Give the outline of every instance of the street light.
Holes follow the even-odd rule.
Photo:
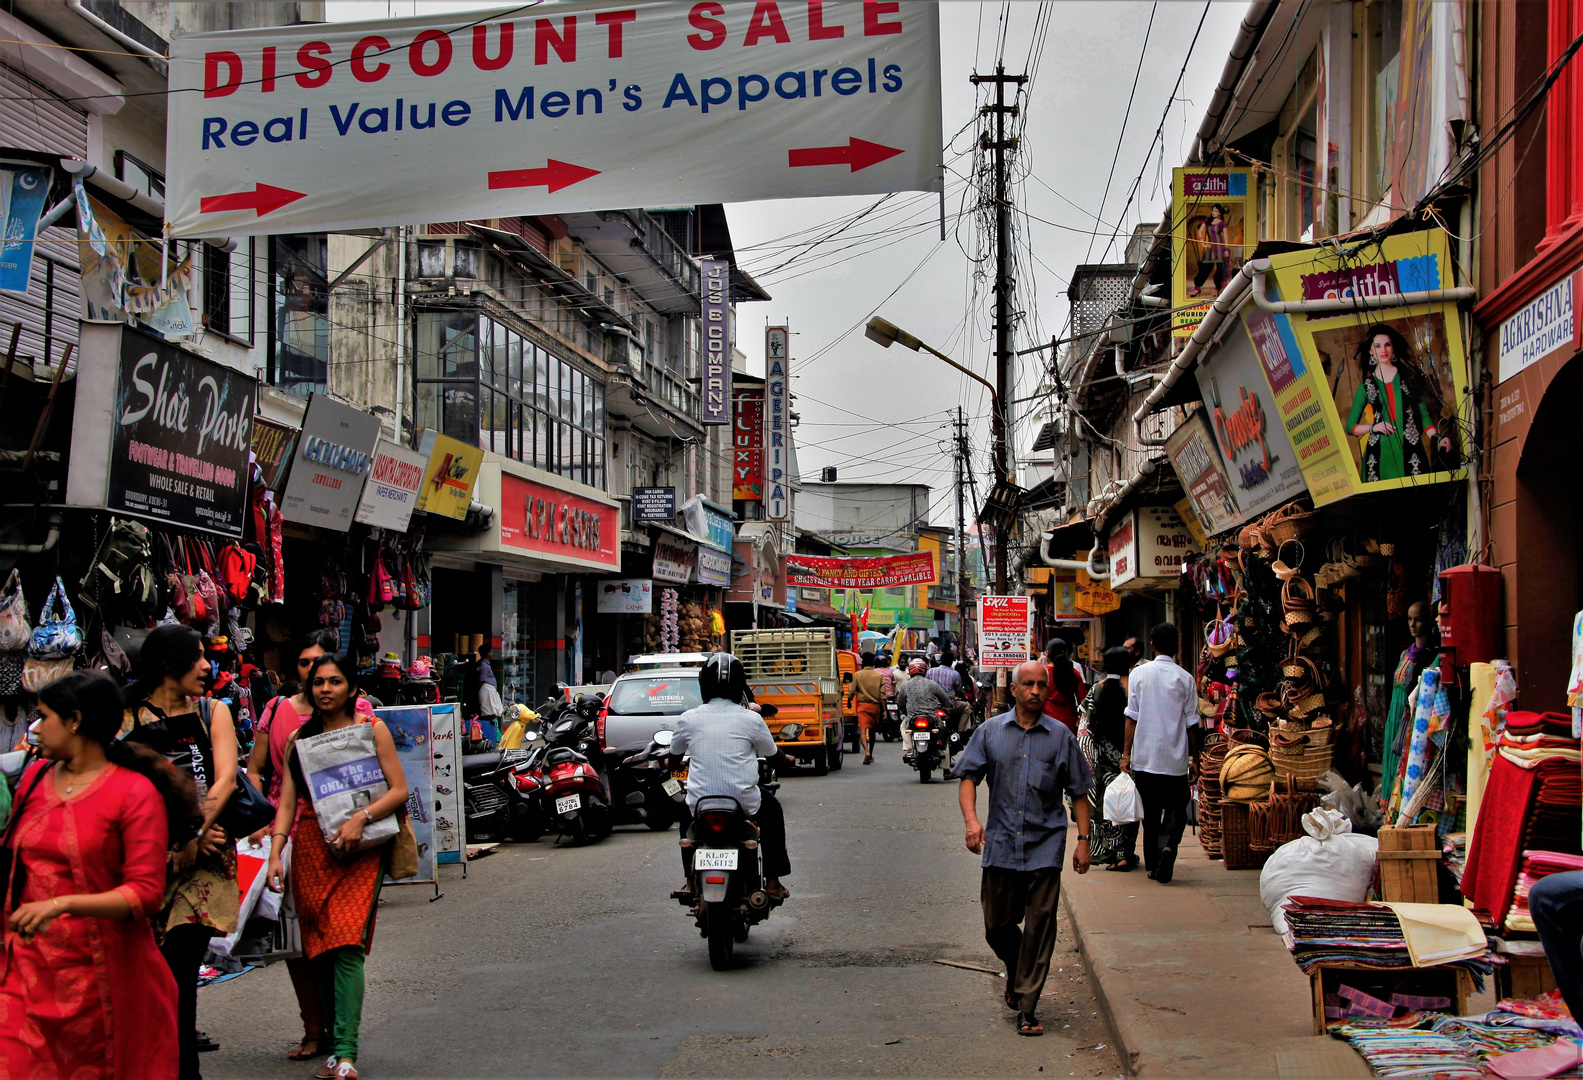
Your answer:
[[[865,327],[865,336],[884,347],[899,344],[914,351],[926,351],[985,387],[990,396],[992,407],[992,424],[997,481],[1009,482],[1010,474],[1005,433],[1009,427],[1009,417],[1003,413],[1004,396],[995,385],[953,359],[883,318],[872,317]],[[999,594],[1006,595],[1008,587],[1005,547],[1005,529],[997,527],[995,531],[996,541],[996,589]]]

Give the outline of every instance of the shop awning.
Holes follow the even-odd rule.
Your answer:
[[[930,610],[939,613],[951,615],[959,614],[959,610],[957,604],[951,602],[935,600],[932,597],[929,606]]]
[[[802,614],[822,618],[834,619],[844,622],[850,618],[844,613],[830,605],[799,599],[797,603],[797,611]]]

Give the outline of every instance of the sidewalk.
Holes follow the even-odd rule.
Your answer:
[[[1312,1034],[1309,981],[1291,959],[1258,898],[1258,870],[1227,871],[1221,862],[1208,860],[1189,831],[1169,886],[1150,881],[1141,865],[1129,873],[1113,873],[1096,866],[1088,875],[1063,874],[1064,904],[1121,1057],[1131,1075],[1307,1078],[1372,1076],[1364,1060],[1342,1041]]]

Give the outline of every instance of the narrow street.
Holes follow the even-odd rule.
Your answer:
[[[981,935],[977,859],[963,850],[954,783],[920,785],[889,743],[868,769],[850,754],[846,769],[822,779],[795,777],[782,783],[793,863],[793,899],[738,948],[739,967],[727,974],[710,971],[704,944],[668,893],[678,884],[676,834],[624,828],[599,846],[507,845],[471,865],[465,883],[458,867],[444,867],[444,899],[430,904],[426,888],[387,889],[370,960],[359,1069],[367,1077],[923,1075],[1119,1076],[1121,1070],[1065,922],[1041,1012],[1047,1035],[1021,1040],[999,998],[1001,979],[935,963],[936,959],[995,966]],[[202,1060],[206,1077],[307,1077],[312,1066],[284,1060],[284,1050],[300,1031],[286,970],[277,965],[201,991],[199,1023],[222,1047]]]

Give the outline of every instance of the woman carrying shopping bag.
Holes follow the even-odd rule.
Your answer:
[[[1112,871],[1130,871],[1140,862],[1136,853],[1137,823],[1117,824],[1104,815],[1106,789],[1122,775],[1120,763],[1124,739],[1127,694],[1122,680],[1132,665],[1132,655],[1124,646],[1106,649],[1103,660],[1104,678],[1097,682],[1084,703],[1084,717],[1079,732],[1079,741],[1088,756],[1094,783],[1091,793],[1091,858],[1094,864],[1104,863]]]
[[[70,1077],[74,1080],[173,1080],[178,1071],[177,986],[160,956],[148,916],[163,902],[169,846],[197,833],[201,815],[193,783],[150,749],[117,741],[122,716],[120,690],[106,674],[86,671],[68,674],[41,690],[36,730],[42,759],[28,768],[18,789],[15,818],[5,835],[5,945],[0,997],[0,1075],[11,1077]]]
[[[235,846],[219,821],[237,789],[239,747],[231,715],[225,704],[206,697],[210,669],[199,632],[185,625],[162,625],[151,630],[140,651],[137,680],[124,691],[123,739],[151,747],[193,780],[203,807],[202,828],[194,838],[172,847],[164,903],[154,918],[155,933],[177,985],[181,1080],[200,1080],[196,1023],[198,975],[212,935],[224,936],[235,930],[240,907]]]
[[[298,915],[304,954],[312,962],[318,985],[327,1057],[315,1075],[322,1080],[354,1080],[364,989],[364,958],[371,949],[378,895],[383,875],[382,848],[362,846],[364,830],[396,814],[407,802],[408,788],[392,738],[383,721],[371,720],[374,748],[387,792],[353,813],[327,841],[304,777],[298,746],[301,742],[371,721],[356,712],[356,668],[343,654],[327,654],[313,661],[304,682],[314,706],[313,715],[293,736],[283,780],[267,871],[270,888],[283,889],[281,850],[289,837],[293,839],[293,899]]]

